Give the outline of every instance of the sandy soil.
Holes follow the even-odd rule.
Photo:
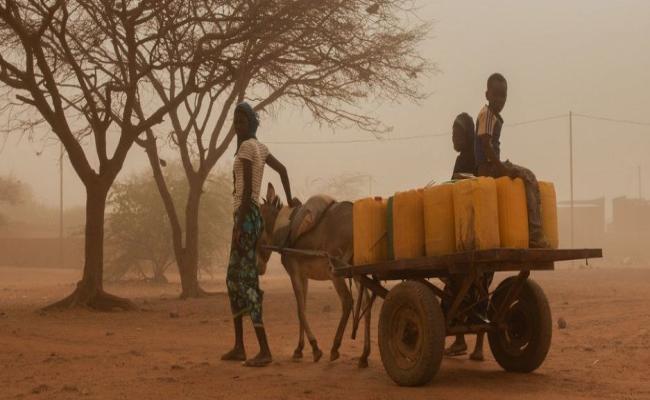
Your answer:
[[[579,269],[540,273],[533,275],[546,291],[551,303],[554,319],[564,317],[569,327],[562,331],[555,327],[552,348],[544,365],[532,375],[513,374],[502,371],[487,351],[485,363],[476,363],[465,358],[445,359],[440,372],[429,386],[418,388],[400,388],[393,383],[383,370],[375,340],[368,370],[358,370],[356,363],[362,347],[362,340],[351,341],[348,330],[341,350],[342,358],[330,364],[325,358],[315,365],[309,357],[298,363],[289,360],[298,339],[294,298],[287,277],[277,271],[263,278],[265,292],[265,319],[275,360],[271,366],[263,369],[247,369],[236,363],[221,362],[218,357],[229,348],[233,339],[227,299],[222,282],[205,283],[205,288],[222,293],[213,298],[184,301],[177,300],[177,284],[157,285],[130,283],[106,285],[110,292],[132,298],[143,308],[140,312],[101,313],[81,310],[43,314],[38,308],[69,293],[79,273],[70,271],[2,267],[0,274],[0,399],[230,399],[408,399],[650,399],[650,269]],[[310,285],[308,317],[323,349],[328,354],[339,314],[338,299],[329,282]],[[258,347],[248,323],[246,335],[249,355],[254,355]],[[376,340],[376,322],[379,308],[374,309],[373,336]],[[177,313],[179,318],[171,318],[169,313]]]

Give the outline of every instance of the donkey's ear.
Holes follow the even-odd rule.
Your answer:
[[[266,197],[266,201],[271,203],[276,196],[274,186],[269,182],[268,184]]]

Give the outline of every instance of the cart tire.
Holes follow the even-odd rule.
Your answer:
[[[379,322],[378,342],[382,362],[386,371],[396,384],[403,386],[419,386],[430,382],[440,368],[444,350],[445,332],[445,324],[442,310],[432,290],[422,283],[415,281],[407,281],[399,284],[390,290],[382,306]]]
[[[537,369],[544,361],[549,351],[552,335],[552,321],[549,303],[541,287],[534,281],[527,279],[524,283],[517,299],[514,299],[506,310],[504,317],[504,329],[488,332],[489,345],[493,355],[500,366],[507,371],[513,372],[528,373]],[[497,288],[491,300],[490,319],[494,318],[497,311],[505,299],[510,287],[515,283],[516,277],[511,277],[503,281]]]

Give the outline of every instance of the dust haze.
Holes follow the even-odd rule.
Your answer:
[[[295,191],[303,196],[328,186],[321,183],[345,176],[363,176],[368,181],[353,191],[352,196],[384,195],[449,179],[455,157],[450,138],[451,125],[457,113],[466,112],[475,117],[484,102],[485,80],[494,70],[503,73],[509,81],[509,97],[504,111],[503,156],[528,167],[542,180],[554,181],[559,201],[570,200],[569,113],[645,123],[626,123],[573,116],[574,200],[596,201],[600,244],[604,244],[606,231],[632,230],[635,234],[650,230],[647,223],[627,228],[616,221],[612,200],[621,197],[637,199],[650,189],[650,163],[647,156],[650,145],[647,106],[650,102],[650,23],[650,5],[642,1],[609,2],[580,0],[569,3],[558,1],[535,4],[513,1],[503,1],[488,5],[467,1],[434,1],[421,4],[420,18],[435,21],[432,33],[421,45],[421,54],[436,63],[439,71],[421,79],[424,91],[431,96],[417,104],[387,102],[357,105],[360,109],[380,118],[392,131],[378,137],[351,129],[333,129],[313,123],[306,110],[287,106],[277,107],[261,115],[260,139],[268,144],[272,153],[286,164]],[[18,134],[4,136],[0,159],[0,174],[13,176],[29,185],[36,201],[47,207],[59,208],[58,141],[44,129],[33,140]],[[63,201],[65,209],[84,205],[85,191],[66,158],[63,170]],[[132,148],[118,179],[147,170],[148,162],[142,149]],[[575,216],[574,242],[586,244],[581,235],[593,236],[592,228],[580,209]],[[570,243],[569,213],[560,210],[562,225],[561,239],[565,245]],[[217,167],[225,171],[230,170],[234,150],[232,144]],[[265,177],[279,187],[279,179],[268,171]],[[559,118],[515,126],[508,125],[548,118]],[[643,207],[636,210],[644,215],[650,212]],[[167,157],[174,158],[174,152],[168,151]],[[399,140],[428,135],[432,137]]]
[[[331,127],[314,122],[306,108],[280,103],[261,113],[258,137],[287,168],[294,194],[301,198],[325,191],[342,201],[384,195],[450,180],[456,155],[451,142],[452,123],[457,114],[467,111],[474,119],[485,102],[486,78],[497,71],[508,79],[508,100],[503,112],[502,157],[532,169],[540,180],[553,182],[557,190],[560,248],[603,248],[604,259],[558,263],[555,271],[532,274],[546,289],[553,313],[553,342],[547,362],[531,376],[502,372],[487,350],[486,363],[475,363],[464,358],[444,358],[442,371],[423,392],[395,386],[384,373],[376,343],[380,304],[374,306],[373,346],[369,370],[356,369],[363,341],[352,341],[346,330],[338,364],[312,364],[310,356],[298,363],[290,360],[298,330],[292,286],[277,256],[272,257],[269,272],[263,278],[265,317],[275,361],[263,374],[219,361],[218,356],[229,348],[232,326],[225,279],[231,228],[231,178],[236,139],[227,149],[212,174],[208,198],[201,204],[200,219],[212,221],[202,232],[198,277],[204,288],[217,296],[190,300],[178,300],[181,277],[177,273],[165,210],[157,196],[146,151],[133,145],[117,178],[112,196],[139,188],[138,206],[149,212],[141,230],[121,231],[120,226],[130,228],[130,205],[114,196],[108,207],[104,278],[109,292],[132,299],[143,313],[90,313],[86,310],[55,313],[34,311],[73,292],[84,265],[84,232],[86,191],[64,153],[60,177],[60,145],[55,135],[42,125],[32,136],[14,133],[0,135],[0,184],[17,195],[0,194],[0,363],[11,372],[0,375],[0,398],[260,398],[431,398],[477,398],[650,399],[650,340],[648,305],[650,298],[650,68],[650,2],[642,0],[459,1],[429,0],[417,2],[420,8],[414,21],[433,21],[432,31],[418,47],[421,56],[436,64],[434,70],[418,78],[426,98],[415,103],[401,98],[353,105],[357,110],[379,118],[390,130],[376,135],[350,127]],[[338,319],[340,305],[330,282],[317,282],[308,297],[315,334],[329,347]],[[166,175],[183,176],[177,152],[171,144],[160,148]],[[180,209],[188,188],[181,177],[171,193]],[[267,168],[263,182],[282,188],[279,176]],[[256,349],[254,331],[246,325],[246,343]],[[136,244],[141,239],[157,252],[145,255]],[[561,316],[569,326],[561,331],[556,323]],[[6,125],[8,116],[0,114],[0,125]],[[507,276],[497,273],[497,283]]]

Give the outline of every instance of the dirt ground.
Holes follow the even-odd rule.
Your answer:
[[[445,359],[438,375],[427,387],[401,388],[395,385],[383,370],[376,345],[378,307],[374,309],[372,353],[368,370],[356,369],[363,342],[349,339],[349,327],[341,350],[342,358],[332,364],[325,357],[315,365],[307,351],[302,362],[292,362],[290,358],[297,341],[298,326],[294,299],[287,276],[275,266],[262,283],[265,292],[265,319],[275,362],[265,369],[247,369],[238,364],[219,361],[219,356],[230,348],[233,338],[228,302],[223,282],[205,283],[206,289],[221,293],[212,298],[186,301],[177,300],[178,284],[158,285],[127,283],[106,285],[109,292],[135,299],[142,311],[103,313],[81,310],[43,314],[38,309],[70,292],[80,273],[75,271],[0,267],[0,399],[294,399],[579,399],[650,399],[650,268],[615,268],[569,269],[533,274],[550,298],[554,321],[562,317],[568,322],[568,329],[559,330],[555,323],[550,354],[540,369],[532,374],[513,374],[502,371],[487,350],[485,363],[476,363],[464,357]],[[339,314],[339,302],[330,283],[311,283],[308,301],[308,316],[322,348],[328,355]],[[251,326],[246,324],[246,340],[249,356],[255,355],[257,347]]]

